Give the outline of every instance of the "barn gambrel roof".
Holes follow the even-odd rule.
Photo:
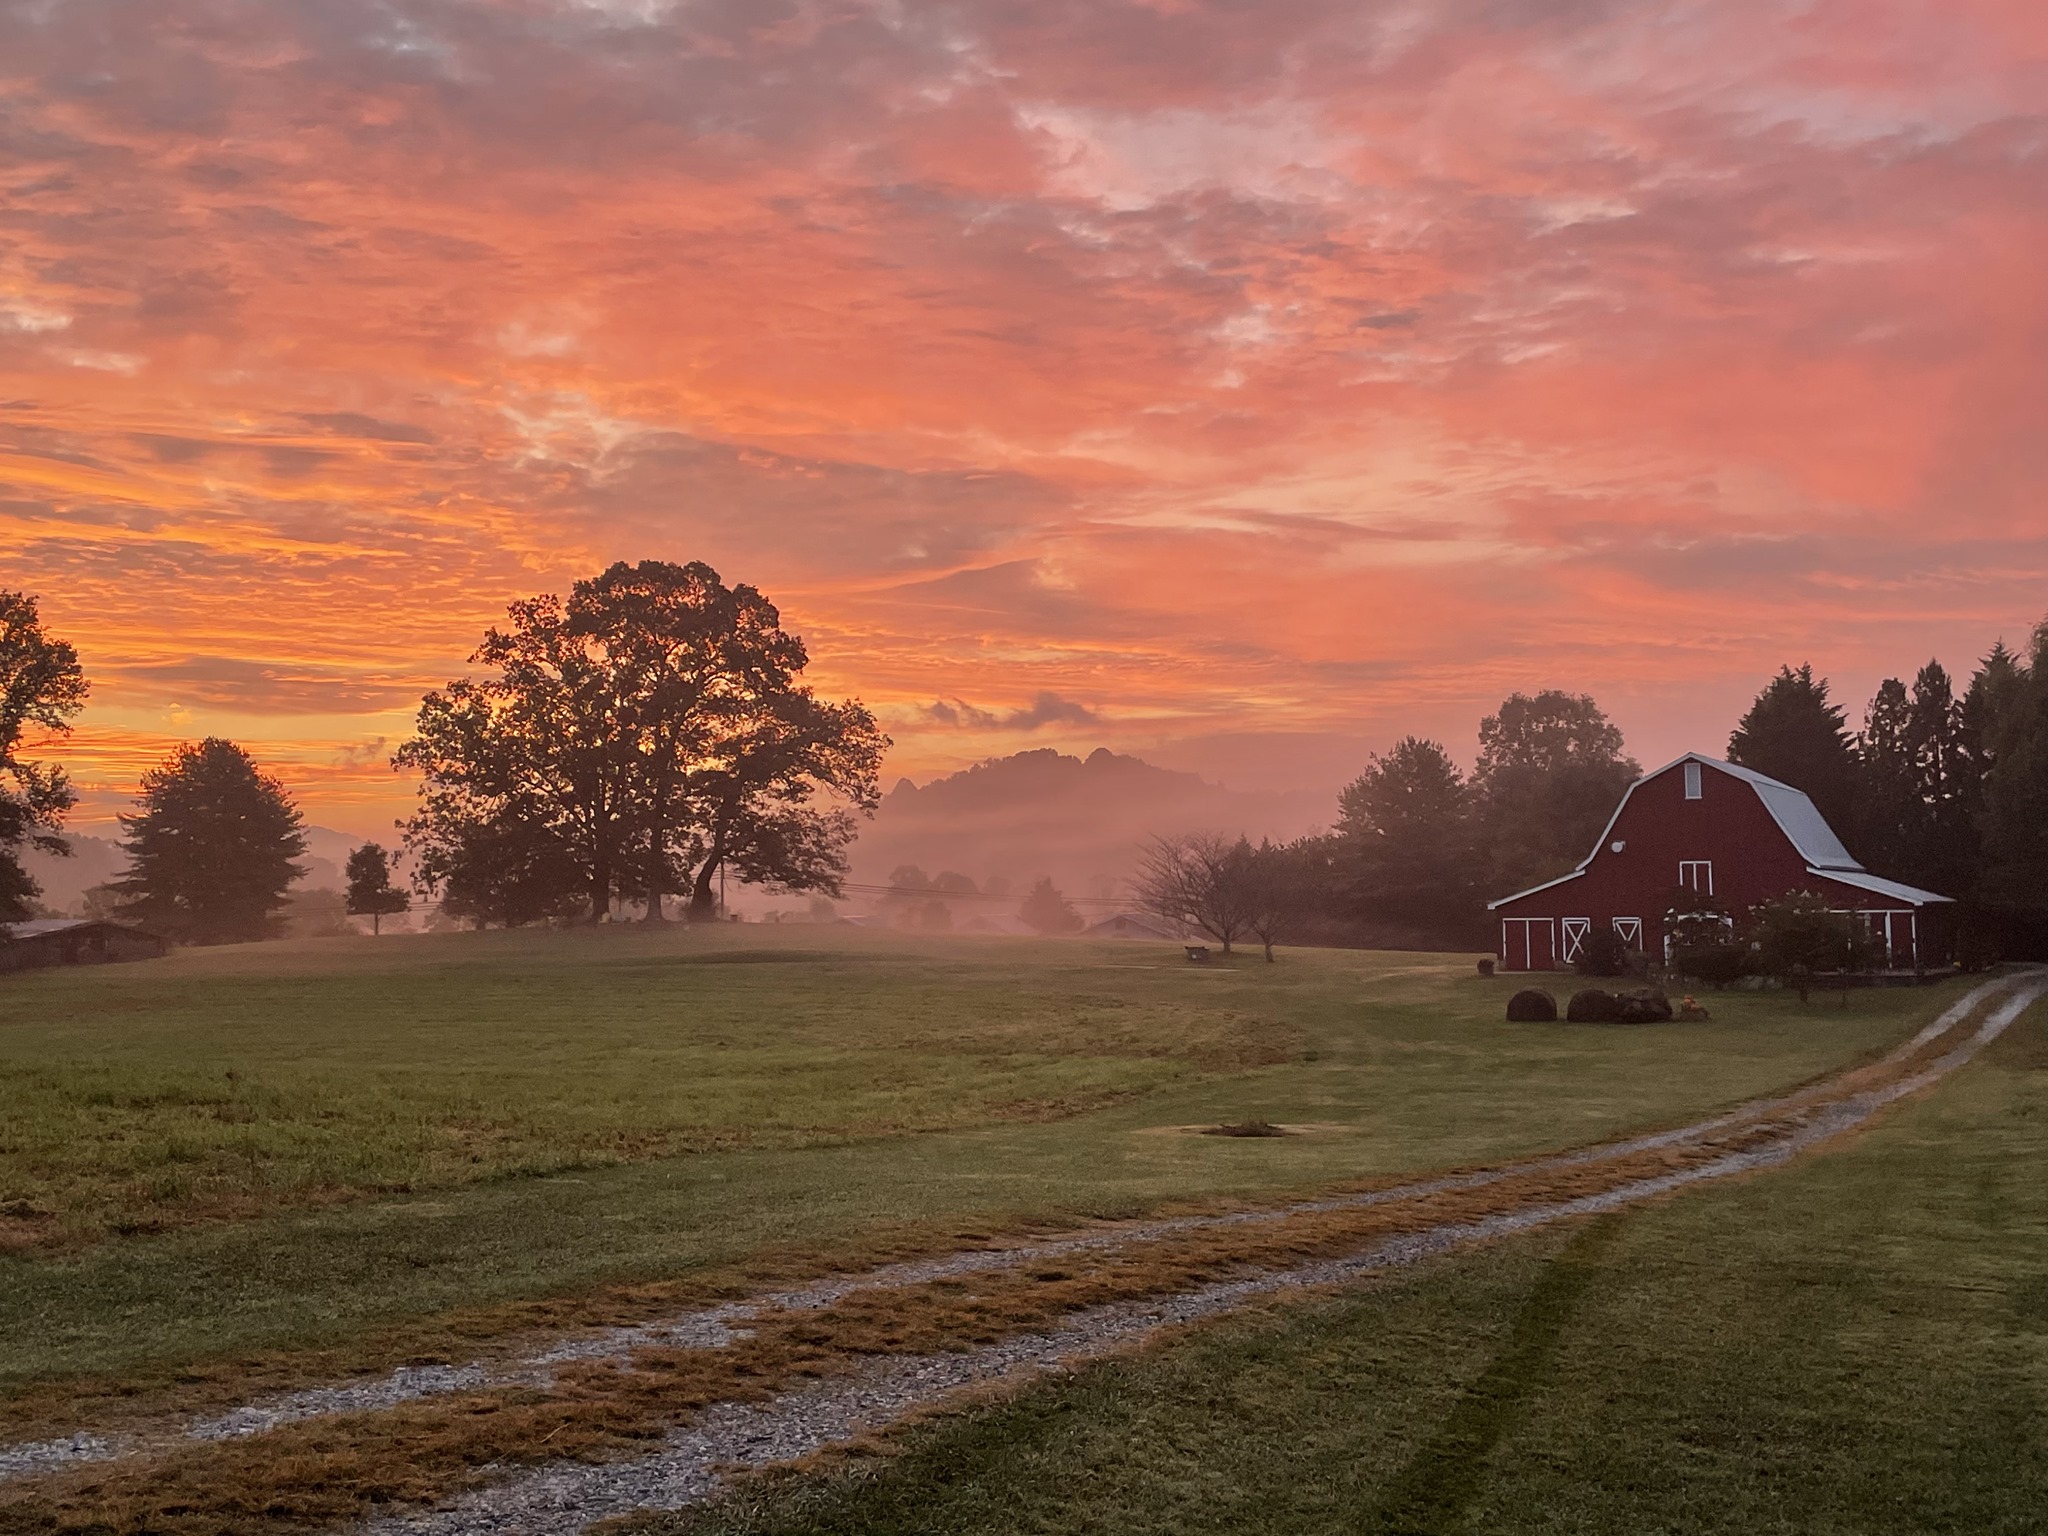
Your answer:
[[[1607,843],[1636,789],[1689,762],[1698,762],[1749,785],[1806,865],[1809,873],[1917,906],[1949,903],[1952,898],[1869,874],[1853,857],[1807,794],[1792,786],[1748,768],[1695,752],[1686,754],[1635,780],[1624,794],[1591,851],[1573,872],[1487,904],[1489,911],[1581,877]]]

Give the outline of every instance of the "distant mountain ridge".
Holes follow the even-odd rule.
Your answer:
[[[1070,895],[1109,897],[1124,893],[1147,837],[1201,831],[1286,839],[1328,823],[1335,809],[1329,796],[1244,793],[1100,747],[1084,759],[1046,747],[993,759],[919,786],[904,778],[890,791],[853,849],[855,880],[880,884],[897,866],[914,863],[930,875],[951,869],[985,884],[992,878],[1007,880],[1014,891],[1048,874]]]

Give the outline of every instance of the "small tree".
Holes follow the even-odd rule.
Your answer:
[[[496,924],[509,928],[545,921],[572,919],[587,914],[588,887],[580,864],[569,847],[538,819],[508,813],[498,818],[459,826],[444,824],[425,852],[416,882],[441,896],[440,915],[447,919],[468,919],[481,927]]]
[[[1595,925],[1586,933],[1574,963],[1577,974],[1588,977],[1620,977],[1628,971],[1629,946],[1612,927]]]
[[[406,893],[391,884],[388,853],[378,843],[367,843],[349,853],[345,872],[347,877],[346,910],[351,915],[370,915],[373,920],[373,936],[380,933],[381,915],[407,912],[410,904]]]
[[[1247,839],[1211,834],[1192,834],[1176,838],[1154,837],[1141,854],[1140,869],[1134,888],[1141,906],[1172,922],[1190,924],[1220,943],[1225,954],[1231,953],[1235,940],[1251,930],[1253,918],[1261,903],[1255,869],[1256,853]]]
[[[1278,846],[1267,840],[1254,849],[1244,871],[1248,888],[1247,928],[1261,942],[1267,963],[1274,963],[1274,945],[1297,937],[1304,925],[1333,902],[1335,881],[1334,856],[1330,838],[1313,837]]]
[[[1023,921],[1042,934],[1072,933],[1083,927],[1081,918],[1068,903],[1049,877],[1043,877],[1032,888],[1019,910],[1019,916]]]
[[[300,816],[280,782],[260,771],[242,748],[218,737],[182,746],[142,779],[138,814],[121,816],[131,868],[114,887],[123,897],[122,914],[180,941],[202,944],[241,942],[274,936],[285,926],[276,915],[286,904],[287,889],[305,870],[293,861],[307,848]]]
[[[1805,980],[1816,973],[1856,970],[1871,963],[1875,954],[1852,914],[1831,910],[1825,897],[1809,892],[1796,892],[1758,905],[1751,913],[1750,937],[1763,973],[1800,983],[1803,997]]]

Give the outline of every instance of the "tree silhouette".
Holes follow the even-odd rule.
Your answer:
[[[0,590],[0,922],[17,921],[31,916],[33,900],[41,891],[22,865],[20,854],[25,846],[64,856],[71,850],[58,832],[76,797],[62,768],[29,761],[19,755],[22,736],[30,724],[58,734],[68,732],[71,718],[82,708],[89,689],[73,646],[44,632],[35,596]]]
[[[1795,670],[1786,665],[1762,690],[1730,736],[1728,759],[1804,791],[1838,834],[1846,838],[1855,835],[1856,758],[1841,708],[1830,701],[1828,680],[1815,677],[1810,663]]]
[[[2048,620],[2035,630],[2030,654],[2023,663],[2015,659],[2006,678],[1998,683],[2004,693],[1994,725],[1995,736],[1987,751],[1989,766],[1983,783],[1983,863],[1979,888],[1986,899],[2012,910],[2048,916]]]
[[[408,895],[391,884],[389,859],[385,848],[373,842],[353,850],[348,857],[345,870],[347,880],[346,909],[350,915],[371,915],[373,920],[373,935],[380,933],[381,915],[404,913],[410,906]]]
[[[1251,930],[1263,899],[1254,872],[1255,850],[1246,838],[1214,834],[1191,834],[1177,837],[1154,837],[1143,849],[1134,887],[1143,908],[1173,922],[1191,925],[1219,942],[1225,954],[1230,954],[1237,939]]]
[[[1974,880],[1979,850],[1975,811],[1981,800],[1980,768],[1970,742],[1965,704],[1955,698],[1952,681],[1938,662],[1931,661],[1918,672],[1910,694],[1900,679],[1886,679],[1871,702],[1856,751],[1860,789],[1858,853],[1878,872],[1953,896],[1966,895]]]
[[[856,814],[873,811],[884,737],[862,705],[821,701],[797,679],[809,660],[801,639],[782,630],[777,609],[751,586],[726,587],[709,566],[643,562],[576,583],[567,602],[547,595],[511,605],[509,630],[491,629],[473,659],[495,673],[453,683],[423,699],[415,735],[393,760],[422,777],[422,805],[405,832],[425,880],[435,887],[458,867],[520,872],[522,887],[572,867],[592,921],[604,919],[616,894],[645,895],[650,919],[660,919],[664,893],[688,891],[692,917],[713,917],[721,871],[786,889],[840,893]],[[502,835],[511,820],[528,825],[521,839]]]
[[[166,936],[189,943],[214,944],[262,939],[282,932],[287,889],[305,870],[294,862],[307,847],[300,816],[278,780],[261,772],[241,747],[217,737],[179,747],[163,765],[143,775],[138,814],[121,816],[131,870],[113,886],[122,898],[121,915]]]
[[[1460,938],[1475,926],[1477,903],[1472,794],[1442,745],[1410,736],[1384,754],[1373,756],[1362,774],[1340,792],[1335,847],[1338,875],[1350,905],[1366,917],[1429,929],[1445,937]]]
[[[1623,738],[1590,696],[1547,690],[1533,696],[1514,693],[1479,726],[1480,751],[1472,781],[1480,844],[1495,892],[1506,894],[1569,871],[1587,856],[1623,793],[1642,770],[1624,751]]]
[[[1082,926],[1082,921],[1049,877],[1043,877],[1036,882],[1019,909],[1019,918],[1038,932],[1046,935],[1075,932]]]
[[[441,913],[445,918],[470,920],[480,926],[519,927],[541,921],[566,921],[586,914],[586,876],[567,846],[540,816],[524,816],[513,810],[491,820],[443,828],[434,848]]]

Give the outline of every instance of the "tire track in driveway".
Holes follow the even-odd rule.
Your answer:
[[[183,1424],[125,1446],[83,1437],[0,1450],[0,1474],[53,1489],[66,1469],[106,1463],[104,1494],[66,1494],[82,1512],[93,1498],[136,1496],[176,1458],[293,1454],[292,1426],[345,1414],[373,1426],[385,1410],[453,1394],[446,1412],[459,1412],[481,1389],[533,1395],[553,1391],[558,1373],[605,1367],[630,1383],[663,1355],[715,1362],[763,1328],[848,1307],[913,1312],[970,1276],[1015,1286],[1033,1267],[1068,1258],[1109,1268],[1133,1258],[1155,1265],[1028,1321],[1010,1321],[965,1335],[958,1351],[861,1354],[857,1342],[841,1343],[823,1382],[784,1376],[780,1395],[745,1406],[706,1395],[687,1425],[670,1429],[658,1452],[631,1461],[531,1463],[534,1447],[504,1440],[498,1480],[444,1508],[391,1516],[371,1528],[385,1533],[572,1532],[592,1519],[701,1502],[723,1486],[724,1468],[774,1465],[878,1429],[968,1389],[1023,1380],[1143,1343],[1160,1332],[1280,1294],[1348,1283],[1489,1239],[1651,1198],[1696,1182],[1771,1166],[1863,1122],[1893,1101],[1932,1083],[1980,1051],[2048,987],[2048,972],[1999,977],[1975,989],[1886,1058],[1823,1083],[1669,1131],[1493,1168],[1262,1209],[1140,1222],[1013,1246],[911,1261],[624,1328],[554,1339],[507,1364],[412,1369],[369,1381],[316,1387]],[[1215,1254],[1219,1262],[1188,1268],[1189,1253]],[[674,1423],[676,1411],[663,1405],[651,1428]],[[835,1327],[845,1312],[818,1317],[818,1327]],[[412,1428],[383,1431],[403,1442]]]
[[[521,1471],[439,1509],[383,1517],[360,1527],[360,1536],[572,1536],[596,1521],[681,1509],[715,1499],[735,1474],[784,1464],[880,1431],[977,1388],[1014,1386],[1149,1342],[1168,1328],[1196,1323],[1272,1297],[1342,1285],[1482,1242],[1567,1220],[1610,1212],[1704,1182],[1772,1168],[1867,1123],[1889,1105],[1931,1086],[1972,1059],[2048,993],[2048,973],[2023,973],[1984,985],[1886,1060],[1900,1066],[1969,1020],[1976,1008],[2010,985],[2011,993],[1991,1004],[1979,1026],[1925,1064],[1838,1098],[1795,1096],[1762,1106],[1780,1117],[1773,1135],[1684,1168],[1628,1180],[1609,1189],[1471,1221],[1455,1221],[1376,1243],[1351,1256],[1215,1283],[1173,1296],[1092,1309],[1069,1317],[1059,1327],[956,1354],[886,1358],[848,1377],[798,1389],[756,1406],[718,1405],[670,1435],[660,1452],[625,1463],[562,1464]],[[1533,1372],[1538,1371],[1551,1312],[1560,1327],[1588,1267],[1583,1252],[1511,1341],[1495,1382],[1473,1404],[1464,1421],[1455,1413],[1378,1514],[1385,1531],[1434,1529],[1428,1520],[1456,1511],[1461,1477]],[[1723,1116],[1687,1130],[1726,1129],[1739,1116]]]

